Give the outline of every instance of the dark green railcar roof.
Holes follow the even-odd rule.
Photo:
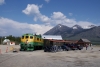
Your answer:
[[[24,36],[33,36],[40,37],[41,39],[41,35],[32,34],[28,33],[21,35]]]
[[[33,36],[33,34],[27,33],[25,34],[21,35],[23,36]]]

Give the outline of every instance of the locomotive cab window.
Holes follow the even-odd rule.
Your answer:
[[[22,36],[22,39],[24,39],[24,36]]]
[[[33,36],[30,36],[30,39],[33,39]]]
[[[29,36],[26,36],[27,39]]]
[[[39,40],[39,38],[36,39]]]

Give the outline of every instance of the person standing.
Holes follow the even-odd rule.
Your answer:
[[[57,45],[54,45],[54,52],[58,51],[57,50]]]
[[[93,49],[92,44],[90,44],[91,50]]]
[[[86,51],[88,47],[88,46],[86,43]]]

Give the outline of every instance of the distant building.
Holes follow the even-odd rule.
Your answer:
[[[80,39],[77,43],[84,46],[87,44],[88,45],[92,43],[87,39]]]
[[[10,45],[15,45],[15,42],[10,42]]]
[[[3,45],[10,45],[10,40],[9,39],[5,39],[4,38]]]
[[[48,46],[53,45],[58,45],[69,44],[73,43],[76,44],[78,42],[75,40],[60,40],[48,39],[44,39],[44,45]]]
[[[8,39],[4,39],[3,44],[4,45],[15,45],[15,42],[13,42]]]
[[[45,39],[51,39],[58,40],[62,40],[62,36],[60,35],[42,35],[42,38]]]

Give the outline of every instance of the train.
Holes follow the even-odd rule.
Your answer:
[[[37,34],[33,34],[27,33],[28,34],[23,34],[21,37],[20,50],[21,51],[33,51],[37,49],[43,49],[43,39],[40,33],[38,36]]]

